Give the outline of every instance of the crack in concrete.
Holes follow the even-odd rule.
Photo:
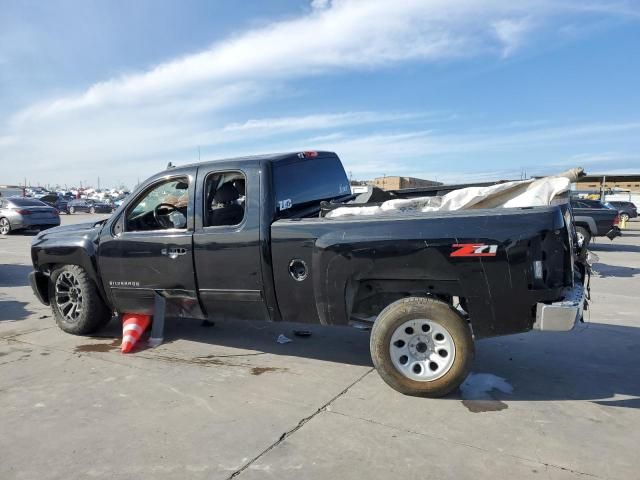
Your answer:
[[[547,468],[553,468],[569,472],[575,474],[586,476],[593,478],[605,480],[605,478],[591,473],[584,472],[566,467],[538,460],[507,453],[490,450],[479,446],[458,441],[422,432],[415,431],[365,418],[351,415],[332,410],[327,412],[348,418],[367,422],[376,425],[402,432],[421,436],[437,440],[455,445],[463,446],[475,449],[484,453],[493,454],[509,457],[519,460],[539,464]]]
[[[238,476],[262,457],[282,443],[285,439],[292,435],[321,412],[327,411],[327,409],[332,403],[345,394],[354,386],[361,381],[376,368],[371,368],[363,374],[319,408],[315,412],[299,421],[298,424],[289,430],[285,431],[278,439],[253,458],[247,462],[241,467],[233,472],[226,480],[230,480]]]

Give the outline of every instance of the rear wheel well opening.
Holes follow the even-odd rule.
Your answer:
[[[467,302],[465,298],[454,295],[452,291],[448,291],[438,282],[427,280],[389,280],[367,279],[354,281],[349,283],[346,290],[346,301],[348,317],[353,320],[360,321],[364,320],[372,322],[386,307],[399,300],[410,297],[419,297],[436,299],[448,305],[466,318],[467,314]],[[465,312],[460,312],[458,307],[462,308]]]

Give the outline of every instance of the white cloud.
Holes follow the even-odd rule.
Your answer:
[[[73,171],[110,167],[132,175],[144,167],[142,161],[155,162],[159,158],[177,158],[199,145],[222,145],[226,139],[240,138],[245,131],[265,136],[277,131],[324,130],[341,126],[367,125],[404,120],[389,114],[366,112],[288,116],[228,123],[225,112],[280,93],[295,79],[345,70],[386,69],[403,62],[425,62],[485,55],[511,55],[525,47],[537,31],[553,23],[553,19],[569,12],[575,17],[585,12],[589,14],[637,15],[637,9],[624,3],[583,2],[570,4],[548,0],[521,0],[517,2],[461,0],[342,0],[326,1],[314,0],[307,14],[237,34],[202,51],[169,60],[150,69],[99,82],[78,93],[63,96],[29,106],[11,116],[0,136],[11,141],[0,141],[0,162],[20,163],[33,170],[40,169],[56,181],[64,176],[58,169],[44,170],[48,164],[63,164]],[[434,151],[450,148],[428,139],[428,144]],[[366,149],[365,142],[354,140],[348,146]],[[395,143],[396,152],[403,152],[409,147]],[[487,140],[479,138],[475,149]]]
[[[311,5],[312,9],[317,10],[322,10],[328,8],[330,4],[330,0],[311,0]]]
[[[520,18],[518,19],[502,19],[495,22],[492,25],[495,31],[495,35],[503,45],[503,58],[511,55],[521,47],[525,39],[526,34],[534,28],[529,18]]]

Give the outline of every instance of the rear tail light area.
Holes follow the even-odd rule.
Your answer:
[[[620,222],[620,215],[618,214],[616,214],[616,218],[615,216],[613,223],[613,226],[619,226]]]
[[[59,210],[55,209],[53,209],[53,212],[52,212],[54,216],[59,216],[60,213]]]
[[[16,211],[16,212],[22,215],[30,215],[33,213],[29,210],[24,209],[20,209]]]

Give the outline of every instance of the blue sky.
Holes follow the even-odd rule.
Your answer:
[[[169,160],[177,164],[197,160],[199,146],[202,160],[237,155],[318,148],[337,151],[354,179],[384,175],[411,175],[451,182],[505,178],[552,173],[581,164],[589,172],[640,172],[640,1],[461,0],[390,0],[150,1],[28,1],[0,0],[0,183],[32,182],[69,184],[94,183],[99,175],[102,185],[133,184],[163,168]]]

